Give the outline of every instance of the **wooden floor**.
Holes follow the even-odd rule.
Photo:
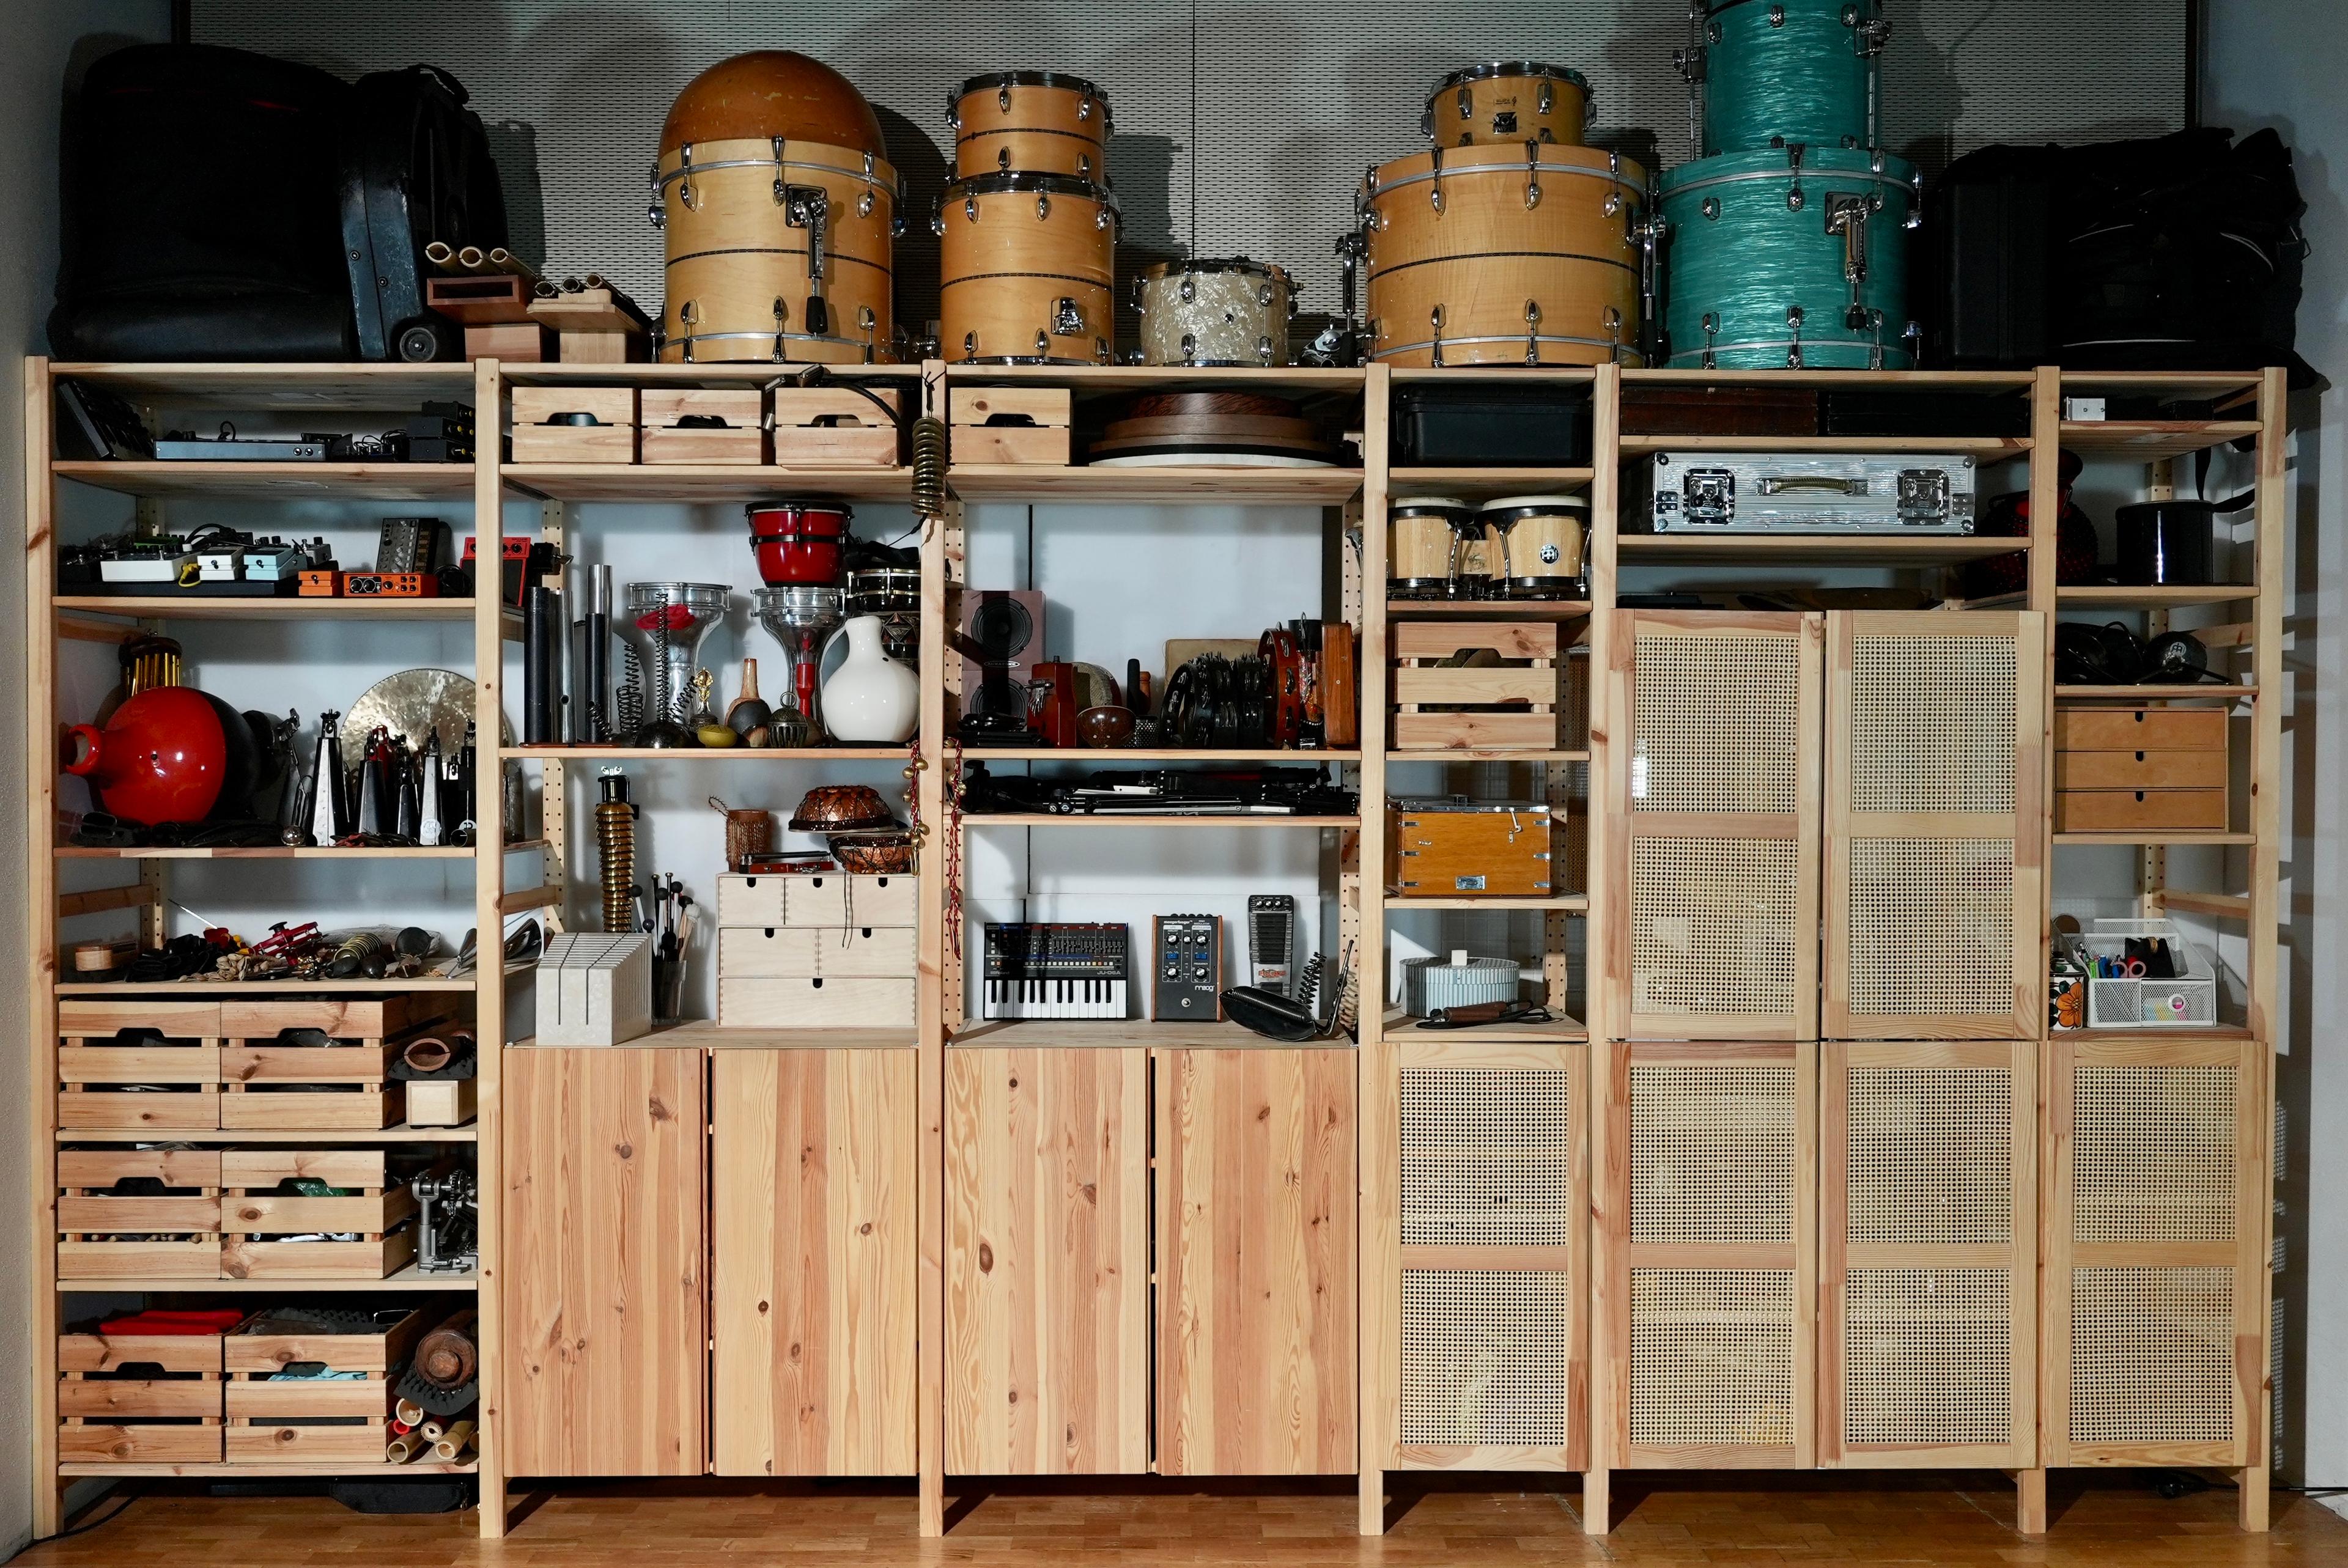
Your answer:
[[[2271,1534],[2244,1537],[2233,1529],[2233,1495],[2223,1488],[2165,1501],[2138,1477],[2057,1474],[2052,1491],[2053,1531],[2035,1541],[2012,1531],[2013,1490],[1996,1476],[1922,1474],[1863,1478],[1615,1477],[1622,1523],[1602,1541],[1581,1533],[1573,1490],[1500,1491],[1447,1487],[1410,1499],[1382,1542],[1356,1536],[1352,1488],[1305,1495],[1225,1489],[1210,1495],[1153,1483],[1104,1497],[1097,1481],[1062,1494],[1029,1490],[962,1500],[943,1542],[917,1541],[911,1496],[861,1485],[713,1494],[619,1485],[541,1499],[503,1543],[478,1541],[473,1515],[360,1517],[323,1498],[273,1501],[148,1494],[85,1535],[36,1547],[15,1561],[27,1568],[71,1564],[125,1568],[312,1568],[315,1565],[396,1564],[403,1568],[731,1568],[737,1564],[1185,1564],[1191,1568],[1316,1568],[1334,1564],[1496,1568],[1539,1563],[2124,1564],[2126,1568],[2213,1568],[2225,1564],[2348,1564],[2348,1522],[2304,1498],[2276,1492]]]

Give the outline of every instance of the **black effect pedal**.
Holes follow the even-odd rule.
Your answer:
[[[1223,988],[1221,924],[1219,917],[1208,915],[1173,915],[1156,917],[1152,960],[1154,979],[1152,1018],[1154,1021],[1220,1020],[1220,995]]]

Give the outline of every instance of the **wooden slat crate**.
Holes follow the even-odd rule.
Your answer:
[[[842,466],[895,466],[899,456],[899,433],[894,415],[902,405],[899,388],[875,386],[865,388],[888,406],[886,411],[868,400],[858,388],[832,387],[776,387],[772,393],[772,462],[780,466],[815,467]]]
[[[429,998],[394,996],[363,999],[232,1002],[221,1006],[222,1035],[221,1126],[230,1130],[375,1130],[396,1124],[404,1115],[404,1086],[389,1080],[388,1070],[396,1053],[387,1038],[428,1020],[440,1010]]]
[[[1560,638],[1556,623],[1495,621],[1403,621],[1390,628],[1395,751],[1441,751],[1479,746],[1550,749],[1560,746]],[[1509,663],[1495,667],[1445,668],[1441,662],[1457,655],[1488,649]]]
[[[221,1009],[215,1003],[66,1000],[59,1001],[58,1122],[62,1128],[132,1132],[207,1131],[219,1129]]]
[[[161,1278],[213,1280],[220,1277],[221,1156],[218,1151],[173,1149],[67,1149],[57,1153],[58,1273],[67,1278]],[[125,1180],[159,1181],[175,1193],[155,1196],[116,1194],[110,1190]]]
[[[722,927],[912,927],[918,923],[919,879],[911,876],[853,876],[830,873],[816,875],[719,876],[717,923]]]
[[[270,1332],[262,1314],[221,1340],[222,1366],[229,1378],[225,1389],[225,1459],[265,1463],[379,1462],[384,1459],[393,1400],[392,1378],[427,1324],[425,1312],[377,1314],[384,1321],[371,1332]],[[286,1368],[315,1364],[335,1373],[363,1373],[363,1377],[336,1378],[276,1378]]]
[[[221,1275],[229,1278],[384,1278],[413,1261],[417,1244],[412,1229],[394,1232],[392,1227],[415,1216],[417,1203],[406,1186],[387,1184],[386,1155],[380,1150],[246,1149],[227,1151],[219,1155],[224,1196],[221,1201]],[[281,1194],[274,1189],[294,1178],[312,1178],[352,1193],[345,1197]],[[275,1239],[312,1232],[355,1233],[358,1240],[340,1241]]]
[[[219,1336],[113,1336],[67,1333],[57,1339],[58,1460],[69,1463],[174,1463],[219,1461],[223,1456],[222,1341]]]

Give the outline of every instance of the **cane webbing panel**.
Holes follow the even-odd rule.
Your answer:
[[[1632,845],[1632,1010],[1638,1015],[1732,1014],[1789,1016],[1796,1011],[1798,845],[1793,840],[1667,839],[1637,838]]]
[[[1735,812],[1787,813],[1797,809],[1800,768],[1797,743],[1801,651],[1797,640],[1788,635],[1701,636],[1643,629],[1637,633],[1631,796],[1635,810],[1701,813]]]
[[[2235,1439],[2234,1271],[2221,1267],[2098,1267],[2075,1268],[2071,1285],[2070,1440],[2085,1444],[2227,1442]]]
[[[1910,811],[2010,813],[2015,808],[2017,651],[2011,639],[1861,634],[1854,638],[1849,720],[1851,808],[1863,814]]]
[[[1564,1447],[1572,1438],[1571,1373],[1573,1283],[1570,1274],[1413,1270],[1402,1275],[1401,1441],[1413,1445],[1509,1444]]]
[[[2087,1243],[2168,1243],[2230,1242],[2236,1235],[2235,1173],[2237,1071],[2231,1064],[2081,1064],[2073,1080],[2074,1238]]]
[[[2014,1010],[2014,854],[2010,840],[1857,839],[1849,845],[1848,902],[1848,1009],[1854,1015],[2002,1015]]]
[[[1842,1440],[1847,1444],[1996,1444],[2013,1438],[2013,1305],[2010,1275],[2005,1269],[1852,1269],[1845,1277],[1843,1297]]]
[[[1777,1245],[1794,1242],[1797,1072],[1795,1066],[1657,1065],[1632,1066],[1630,1155],[1631,1240],[1635,1244]]]
[[[1792,1444],[1795,1436],[1794,1275],[1790,1270],[1703,1270],[1633,1269],[1631,1279],[1630,1434],[1634,1445]]]
[[[2013,1242],[2013,1085],[2011,1069],[1957,1067],[1850,1068],[1847,1076],[1847,1241],[1858,1245],[2000,1245]]]
[[[1577,1217],[1572,1182],[1572,1113],[1570,1074],[1561,1068],[1406,1069],[1399,1077],[1401,1239],[1404,1245],[1569,1245]]]

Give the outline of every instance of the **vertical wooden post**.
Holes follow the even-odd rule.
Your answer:
[[[1386,985],[1385,887],[1388,638],[1386,599],[1392,372],[1384,363],[1365,367],[1364,385],[1364,486],[1359,510],[1363,536],[1360,573],[1362,614],[1357,686],[1361,695],[1359,794],[1361,824],[1356,864],[1361,949],[1358,956],[1360,1229],[1358,1295],[1360,1378],[1358,1529],[1365,1536],[1385,1532],[1385,1466],[1398,1439],[1400,1352],[1398,1072],[1394,1048],[1384,1038]]]
[[[30,886],[24,916],[26,932],[28,1156],[34,1207],[32,1261],[30,1449],[34,1472],[32,1533],[36,1539],[55,1535],[62,1525],[63,1490],[57,1480],[57,1352],[59,1319],[56,1175],[57,907],[56,860],[54,855],[58,725],[54,606],[56,556],[50,362],[36,356],[26,361],[24,440],[26,651],[25,698],[26,850]]]
[[[478,1209],[477,1326],[481,1414],[477,1430],[479,1532],[484,1539],[502,1538],[507,1529],[507,1508],[501,1423],[505,1325],[501,1309],[503,1174],[501,1154],[500,1058],[506,1042],[501,901],[504,892],[504,752],[502,737],[503,605],[499,586],[502,552],[502,482],[503,385],[498,361],[486,359],[475,362],[476,474],[475,480],[476,587],[473,606],[476,702],[477,809],[474,853],[477,948],[475,991],[478,1052],[476,1173]]]
[[[1611,1532],[1612,1410],[1623,1392],[1613,1384],[1609,1294],[1613,1260],[1608,1243],[1605,1163],[1615,1156],[1601,1108],[1609,1081],[1610,1042],[1620,1036],[1625,972],[1617,967],[1612,940],[1616,920],[1612,836],[1624,804],[1617,795],[1616,735],[1624,718],[1612,673],[1618,563],[1622,371],[1612,364],[1597,367],[1594,385],[1590,559],[1589,802],[1585,845],[1588,897],[1585,929],[1586,1043],[1577,1114],[1582,1118],[1588,1163],[1587,1269],[1588,1378],[1585,1384],[1588,1454],[1583,1487],[1582,1525],[1590,1535]]]
[[[943,1248],[944,1072],[948,1027],[944,991],[943,935],[949,881],[943,819],[945,751],[945,519],[921,518],[920,712],[918,734],[921,755],[929,763],[915,783],[920,814],[928,834],[919,846],[922,896],[918,915],[917,1072],[918,1399],[917,1450],[920,1534],[926,1538],[943,1534],[944,1391]],[[940,419],[947,417],[944,366],[936,361],[922,366],[921,411]]]

